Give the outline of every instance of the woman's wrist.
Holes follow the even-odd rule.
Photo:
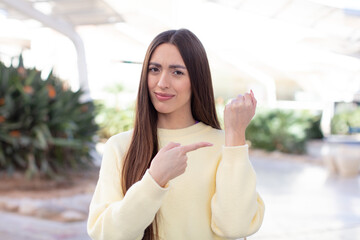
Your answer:
[[[234,131],[228,130],[225,129],[225,146],[241,146],[246,144],[245,131],[245,130]]]
[[[158,174],[155,173],[157,172],[153,172],[151,168],[148,171],[151,176],[159,186],[164,187],[165,187],[168,182],[168,181],[165,177]]]

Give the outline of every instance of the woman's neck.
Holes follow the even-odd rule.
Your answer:
[[[179,129],[188,127],[195,124],[196,122],[192,115],[175,116],[174,114],[163,114],[159,113],[158,116],[158,128],[169,129]]]

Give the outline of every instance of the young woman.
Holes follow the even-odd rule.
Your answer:
[[[147,51],[143,65],[138,95],[134,130],[112,136],[106,144],[97,186],[91,203],[88,221],[88,233],[93,239],[116,240],[125,239],[129,240],[142,239],[188,240],[235,239],[253,234],[261,227],[264,213],[264,203],[256,191],[256,176],[248,157],[248,147],[245,141],[245,130],[255,113],[256,101],[253,92],[240,95],[226,106],[224,113],[225,132],[221,130],[216,114],[210,69],[205,51],[201,43],[193,33],[185,29],[167,31],[159,34],[152,42]]]

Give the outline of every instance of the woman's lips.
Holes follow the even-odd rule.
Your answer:
[[[164,101],[169,100],[175,96],[175,95],[163,93],[155,92],[155,94],[156,98],[160,101]]]

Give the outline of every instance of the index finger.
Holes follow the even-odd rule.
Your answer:
[[[213,146],[213,144],[208,142],[198,142],[196,143],[195,143],[187,145],[181,147],[185,153],[196,150],[200,148],[205,147]]]
[[[254,91],[250,90],[251,91],[252,101],[254,105],[255,107],[257,103],[257,102],[253,92]]]

